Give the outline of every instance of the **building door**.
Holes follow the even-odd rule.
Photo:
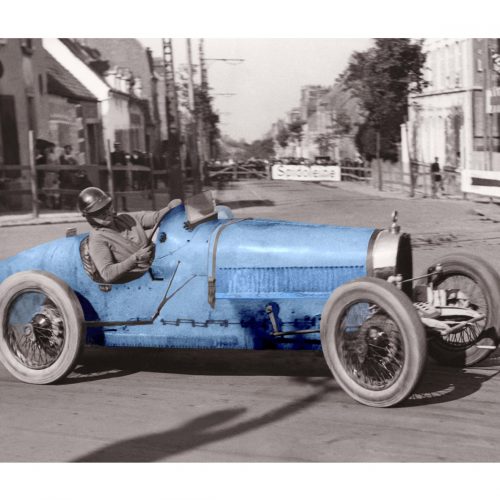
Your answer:
[[[0,95],[0,109],[1,135],[0,139],[2,144],[1,149],[3,152],[3,163],[7,165],[20,165],[20,153],[15,104],[14,96],[6,95]]]

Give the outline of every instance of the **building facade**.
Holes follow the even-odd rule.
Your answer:
[[[425,39],[423,47],[426,58],[424,77],[428,84],[421,94],[411,96],[409,100],[408,123],[402,129],[402,152],[403,162],[408,164],[410,160],[431,164],[437,156],[441,165],[448,169],[462,172],[462,191],[479,193],[492,195],[492,190],[477,189],[478,185],[489,184],[498,177],[498,188],[500,188],[500,142],[499,125],[500,107],[498,103],[500,94],[499,77],[495,63],[499,51],[499,39],[483,39],[445,38],[439,39]]]
[[[160,125],[157,79],[152,62],[151,53],[137,39],[129,38],[121,38],[117,39],[109,38],[93,38],[91,39],[79,39],[80,43],[98,51],[101,58],[110,62],[110,69],[107,73],[110,77],[111,86],[114,87],[113,82],[117,75],[128,82],[126,90],[130,97],[130,136],[128,140],[128,151],[138,150],[145,152],[150,152],[156,149],[156,143],[161,140],[159,135]]]
[[[271,134],[275,141],[276,157],[302,157],[310,161],[314,161],[315,157],[329,157],[331,161],[337,162],[347,159],[353,160],[358,156],[354,140],[356,128],[361,120],[359,105],[350,92],[344,88],[342,82],[336,82],[332,87],[313,85],[304,86],[301,90],[300,105],[288,112],[285,120],[279,120],[273,125]],[[303,123],[299,141],[297,137],[292,134],[288,139],[286,146],[280,145],[280,139],[283,135],[283,131],[296,122]]]
[[[28,165],[30,152],[29,143],[29,130],[33,131],[34,141],[38,138],[47,140],[46,129],[48,110],[48,104],[45,98],[47,90],[47,77],[45,69],[44,53],[40,39],[0,39],[0,165]]]
[[[47,132],[49,141],[55,144],[54,153],[57,159],[64,155],[65,148],[69,148],[77,165],[98,164],[104,159],[104,153],[100,139],[102,126],[99,114],[97,98],[44,49],[47,78],[48,124]]]

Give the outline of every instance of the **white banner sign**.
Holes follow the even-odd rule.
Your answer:
[[[473,170],[465,169],[462,172],[462,189],[464,192],[473,193],[486,196],[495,197],[500,197],[500,172],[496,171]]]
[[[321,165],[313,165],[309,166],[305,165],[296,165],[276,164],[272,166],[272,179],[277,180],[319,181],[341,181],[341,170],[339,166]]]

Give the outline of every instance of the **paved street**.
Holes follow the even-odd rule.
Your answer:
[[[416,395],[395,409],[377,409],[361,406],[350,399],[335,383],[320,353],[282,352],[119,350],[87,348],[80,364],[68,380],[55,386],[32,386],[18,382],[0,367],[0,461],[7,462],[156,462],[259,462],[263,461],[362,462],[402,461],[407,462],[495,462],[500,460],[498,413],[500,406],[500,354],[496,353],[479,367],[459,370],[440,367],[430,361]],[[474,212],[482,205],[470,201],[417,199],[413,201],[398,195],[384,197],[367,188],[348,185],[325,185],[294,182],[253,181],[216,192],[219,201],[232,207],[237,215],[359,226],[388,227],[392,210],[397,209],[402,229],[413,234],[415,270],[454,250],[467,251],[485,257],[500,270],[500,225]],[[0,228],[0,259],[10,256],[24,248],[63,235],[67,224]],[[77,224],[79,232],[85,230],[85,224]],[[497,206],[488,206],[490,214]]]

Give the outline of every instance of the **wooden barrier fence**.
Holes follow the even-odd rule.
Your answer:
[[[227,181],[235,181],[244,180],[252,178],[261,179],[270,179],[270,166],[263,162],[250,162],[246,163],[235,163],[231,165],[218,165],[214,163],[208,164],[207,173],[209,180],[222,182]]]
[[[166,170],[156,170],[142,165],[112,166],[113,182],[109,183],[109,167],[101,165],[36,165],[36,183],[31,182],[32,173],[29,166],[19,165],[0,166],[0,213],[29,212],[38,213],[38,209],[53,210],[64,209],[72,211],[76,209],[77,196],[81,189],[90,185],[96,185],[108,192],[113,188],[112,195],[116,201],[117,209],[128,210],[127,202],[135,197],[140,197],[143,201],[135,204],[134,209],[155,209],[155,188],[160,192],[166,192]],[[401,192],[410,196],[419,196],[426,197],[441,193],[450,196],[462,196],[460,172],[448,165],[441,170],[442,184],[434,184],[429,164],[412,160],[410,169],[403,170],[400,163],[379,162],[375,161],[364,164],[343,159],[340,163],[341,169],[341,180],[346,181],[363,183],[376,189]],[[270,166],[263,162],[249,162],[244,164],[220,165],[213,163],[206,166],[205,174],[209,182],[224,182],[251,179],[270,179]],[[192,190],[188,176],[185,180],[186,195]]]
[[[440,173],[442,181],[434,184],[430,164],[422,162],[412,161],[409,169],[404,171],[401,164],[382,161],[380,163],[375,160],[369,163],[363,164],[347,160],[340,161],[341,169],[341,177],[343,181],[361,182],[383,191],[395,191],[404,193],[410,196],[419,196],[426,197],[438,194],[444,194],[450,196],[462,196],[461,185],[461,176],[459,171],[453,167],[444,165]]]
[[[29,212],[38,213],[38,209],[53,210],[76,210],[78,193],[84,188],[92,185],[98,186],[109,193],[108,167],[100,165],[36,165],[36,182],[31,184],[32,176],[30,167],[23,165],[0,166],[0,213]],[[148,201],[144,209],[154,208],[154,178],[152,169],[143,165],[112,166],[114,190],[111,194],[123,210],[127,210],[127,198],[133,195],[139,196]]]

